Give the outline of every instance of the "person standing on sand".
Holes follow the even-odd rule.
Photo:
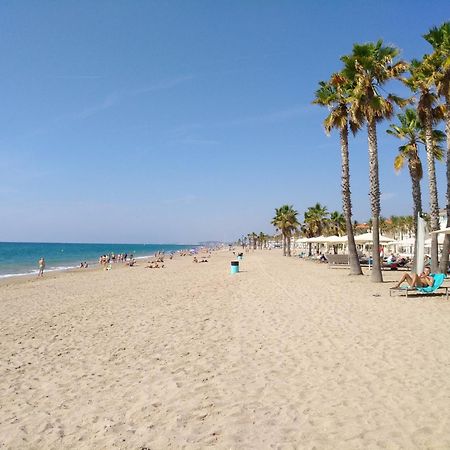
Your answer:
[[[44,257],[41,257],[38,262],[39,268],[38,277],[43,277],[43,275],[45,267],[45,261]]]

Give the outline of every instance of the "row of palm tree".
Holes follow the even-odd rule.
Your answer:
[[[342,236],[348,233],[345,219],[343,214],[337,211],[329,212],[326,206],[316,203],[305,211],[303,224],[298,221],[298,213],[291,205],[284,205],[276,209],[272,223],[280,233],[272,236],[263,232],[257,233],[253,232],[238,240],[238,245],[247,246],[253,250],[267,248],[269,241],[281,241],[284,255],[291,256],[291,241],[293,237],[308,237],[308,238],[320,236]],[[401,239],[412,236],[414,232],[414,220],[413,216],[391,216],[388,218],[380,217],[380,230],[382,234],[389,235],[396,239]],[[366,232],[372,229],[372,222],[370,219],[367,223],[359,224],[356,220],[352,225],[352,231],[356,235]]]
[[[347,234],[347,228],[344,215],[338,211],[328,212],[327,207],[317,202],[315,205],[308,208],[304,214],[304,221],[295,230],[291,228],[292,234],[298,236],[310,238],[320,236],[342,236]],[[412,236],[415,231],[414,216],[391,216],[387,218],[380,216],[380,228],[381,234],[388,235],[396,239],[400,239]],[[366,223],[360,225],[357,221],[353,222],[351,227],[355,235],[367,232],[368,230],[372,230],[373,225],[371,219]],[[278,223],[277,227],[281,233],[286,235],[290,233],[283,231],[283,226],[287,223],[279,218],[279,214],[285,210],[286,206],[276,209],[276,214],[272,221],[274,225]],[[295,211],[291,205],[291,210]],[[266,235],[268,239],[271,237]]]
[[[275,226],[275,228],[281,232],[282,239],[283,255],[286,256],[291,256],[291,240],[293,235],[300,225],[297,218],[298,212],[294,209],[292,205],[283,205],[280,207],[275,209],[275,216],[274,216],[271,223]]]
[[[237,244],[241,246],[247,246],[256,250],[257,248],[261,249],[266,248],[269,241],[272,237],[269,235],[262,232],[258,233],[252,232],[242,238],[238,239]]]
[[[425,137],[425,130],[419,117],[417,110],[412,108],[406,108],[404,113],[397,114],[399,124],[391,124],[387,133],[406,142],[398,148],[399,152],[395,158],[394,163],[394,169],[398,172],[407,164],[412,185],[413,213],[413,217],[416,218],[423,214],[421,188],[420,183],[423,177],[423,168],[419,153],[420,146],[426,148]],[[445,139],[444,133],[436,128],[432,128],[433,144],[432,151],[434,160],[443,161],[443,150],[441,144]],[[414,234],[417,234],[417,218],[414,222]]]
[[[435,159],[442,159],[442,147],[443,136],[435,127],[438,120],[445,118],[447,149],[447,218],[450,227],[450,21],[438,28],[434,28],[423,37],[432,45],[432,52],[410,63],[399,59],[399,50],[392,46],[385,46],[381,40],[374,43],[354,44],[352,53],[341,58],[343,66],[340,72],[332,74],[329,80],[320,82],[315,98],[314,103],[329,108],[330,113],[324,122],[325,132],[330,133],[332,129],[339,129],[342,173],[341,180],[343,210],[347,227],[351,274],[361,274],[351,222],[352,218],[349,159],[349,129],[354,134],[366,127],[368,140],[370,199],[373,240],[373,249],[379,248],[380,217],[380,194],[377,128],[379,123],[394,116],[395,109],[414,104],[416,109],[410,107],[398,116],[399,124],[391,126],[389,131],[393,136],[406,140],[406,145],[402,146],[394,164],[398,170],[407,160],[413,187],[414,219],[417,223],[417,214],[422,211],[420,186],[421,170],[418,146],[422,144],[426,149],[430,199],[430,223],[432,231],[439,229],[439,214],[435,165]],[[401,80],[412,90],[413,98],[404,99],[385,90],[386,84],[393,80]],[[376,256],[370,278],[376,282],[382,282],[381,261]],[[433,271],[437,271],[438,257],[437,235],[433,234],[431,253]],[[446,237],[441,269],[446,271],[448,264],[448,251],[450,247],[450,239]],[[408,71],[410,76],[403,76]],[[439,103],[443,97],[444,103]]]

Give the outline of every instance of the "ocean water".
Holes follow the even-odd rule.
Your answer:
[[[188,245],[160,244],[92,244],[60,243],[24,243],[0,242],[0,278],[22,275],[27,275],[37,273],[38,261],[40,257],[44,257],[46,261],[46,271],[63,270],[80,266],[80,261],[87,261],[91,265],[97,263],[100,255],[113,253],[115,254],[124,253],[132,254],[136,257],[141,257],[150,256],[159,251],[171,252],[196,247]]]

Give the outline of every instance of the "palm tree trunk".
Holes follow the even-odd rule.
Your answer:
[[[420,181],[414,169],[411,158],[408,160],[408,166],[412,183],[413,210],[414,224],[414,234],[417,240],[418,226],[418,215],[422,213],[422,202]],[[415,245],[414,248],[413,272],[416,272],[417,266],[417,245]]]
[[[291,257],[291,237],[290,233],[287,237],[287,256],[290,257]]]
[[[341,176],[342,196],[343,208],[346,224],[348,243],[350,275],[362,275],[362,272],[355,242],[352,224],[352,209],[351,202],[350,179],[349,161],[348,140],[348,128],[346,123],[346,126],[340,130],[341,150],[342,173]]]
[[[431,109],[427,109],[425,113],[425,135],[427,158],[427,163],[429,179],[430,211],[431,232],[439,229],[439,215],[438,198],[436,178],[435,167],[435,162],[433,150],[432,125],[432,117]],[[438,271],[438,245],[437,234],[431,234],[431,269],[433,273]]]
[[[447,145],[446,168],[447,181],[446,202],[446,206],[447,222],[446,227],[450,227],[450,96],[446,96],[445,122],[446,126],[445,128]],[[439,268],[441,273],[447,274],[448,270],[449,257],[450,245],[450,236],[446,233],[444,241],[442,254]]]
[[[368,137],[369,159],[369,171],[370,193],[372,220],[373,250],[373,265],[371,275],[371,281],[376,282],[382,282],[383,280],[381,269],[380,253],[379,248],[379,228],[380,206],[380,191],[379,180],[378,157],[377,142],[376,123],[374,119],[371,119],[368,123]]]
[[[286,236],[283,231],[282,237],[283,241],[283,256],[286,256]]]

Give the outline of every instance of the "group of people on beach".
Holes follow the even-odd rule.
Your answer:
[[[110,264],[115,263],[123,262],[130,266],[134,266],[135,262],[133,254],[128,255],[127,253],[123,253],[117,254],[111,253],[109,254],[105,254],[99,257],[99,264],[106,270],[111,270],[112,266]]]
[[[123,253],[117,254],[113,253],[101,255],[98,260],[99,265],[105,270],[112,270],[112,263],[118,263],[122,262],[131,267],[136,266],[136,260],[133,256],[133,254]],[[190,256],[194,255],[194,263],[200,263],[208,262],[207,258],[211,257],[211,248],[206,255],[199,260],[196,255],[197,250],[182,250],[175,252],[173,251],[168,254],[168,257],[171,261],[176,253],[180,256]],[[154,259],[148,262],[147,268],[164,268],[164,260],[166,256],[166,251],[159,251],[154,254]],[[43,277],[46,263],[44,257],[41,257],[38,262],[38,277]],[[78,267],[81,268],[88,268],[89,266],[88,261],[82,261]]]
[[[196,257],[198,256],[194,256],[193,261],[195,263],[207,263],[208,261],[209,260],[205,257],[202,257],[200,260]]]
[[[154,259],[150,261],[148,261],[148,265],[144,267],[147,268],[151,268],[149,269],[160,268],[165,268],[164,264],[165,252],[163,251],[159,251],[154,255]],[[169,256],[169,259],[173,259],[173,252],[171,252]]]
[[[104,263],[128,262],[126,261],[129,259],[133,259],[133,254],[128,255],[127,253],[122,253],[118,254],[110,253],[111,254],[106,254],[102,255],[99,259],[99,263],[102,264],[102,259]]]

